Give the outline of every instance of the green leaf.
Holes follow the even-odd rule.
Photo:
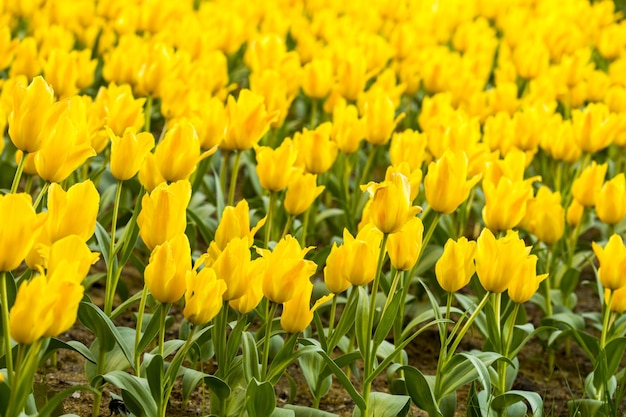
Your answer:
[[[92,363],[96,363],[96,359],[92,353],[85,345],[78,341],[74,341],[74,340],[66,342],[56,338],[51,338],[43,356],[42,360],[43,360],[56,351],[62,349],[70,350],[78,353],[86,359]]]
[[[408,413],[410,404],[410,396],[396,395],[380,392],[373,392],[370,396],[370,402],[368,410],[368,417],[389,417],[404,416]],[[361,416],[361,409],[355,409],[354,416],[357,417]]]
[[[99,223],[101,222],[96,222],[95,235],[98,246],[104,260],[107,267],[109,267],[110,249],[110,237],[109,232]],[[114,262],[113,268],[114,272],[118,267],[116,258],[112,261]]]
[[[230,394],[230,388],[224,381],[217,377],[209,374],[192,369],[182,367],[183,381],[183,397],[185,401],[189,398],[200,382],[202,382],[220,398],[223,399],[227,398]]]
[[[314,398],[320,398],[327,394],[330,389],[332,382],[332,377],[330,374],[324,375],[324,371],[327,367],[325,362],[321,356],[316,353],[310,353],[302,356],[299,359],[299,363],[308,386]]]
[[[336,347],[339,343],[340,339],[348,333],[354,324],[354,319],[356,314],[357,304],[358,303],[352,302],[346,304],[339,320],[336,327],[333,332],[330,336],[328,340],[328,347],[332,348]],[[356,290],[353,287],[352,291]]]
[[[476,351],[474,352],[464,352],[453,355],[449,362],[442,368],[441,381],[442,392],[435,393],[435,398],[440,399],[455,391],[462,386],[479,378],[479,381],[486,391],[490,391],[491,385],[487,367],[499,359],[505,359],[500,355],[493,352],[484,352]]]
[[[619,367],[626,348],[626,338],[622,337],[611,340],[605,347],[607,362],[606,377],[614,375],[617,371]]]
[[[400,368],[403,370],[405,378],[407,391],[412,401],[421,409],[427,412],[430,417],[443,417],[434,394],[434,376],[424,376],[421,371],[411,366],[404,366]]]
[[[187,210],[187,214],[199,231],[202,238],[207,245],[213,240],[214,235],[206,224],[202,221],[202,217],[196,213],[193,209],[189,208]]]
[[[157,402],[158,405],[163,401],[163,397],[165,389],[164,384],[164,359],[159,355],[151,355],[148,363],[146,367],[146,377],[152,396]],[[144,356],[144,361],[148,361],[147,356]]]
[[[392,295],[393,298],[391,302],[383,312],[379,322],[374,333],[373,342],[373,348],[375,351],[387,336],[392,328],[397,318],[400,306],[403,301],[401,292],[399,291]]]
[[[276,406],[275,394],[274,389],[271,383],[267,381],[263,382],[259,382],[256,378],[252,378],[248,384],[246,391],[246,407],[249,417],[270,417]]]
[[[147,325],[140,339],[137,349],[139,352],[143,352],[156,338],[159,332],[161,324],[161,318],[162,310],[166,307],[162,304],[160,302],[156,310],[153,314],[149,316],[149,320]],[[142,329],[137,329],[137,331],[142,331]],[[146,319],[148,315],[144,315]]]
[[[268,373],[267,380],[274,384],[276,384],[288,366],[293,362],[302,356],[317,351],[317,349],[309,346],[301,346],[298,350],[294,351],[295,343],[297,340],[297,334],[293,334],[281,348],[273,360]]]
[[[95,394],[99,391],[89,386],[79,385],[75,385],[67,388],[56,394],[52,398],[48,399],[45,405],[38,411],[37,416],[40,417],[49,417],[63,401],[66,398],[76,392],[81,391],[89,391]],[[0,395],[0,399],[2,399],[1,393]],[[0,414],[4,415],[4,413],[0,413]]]
[[[368,296],[367,291],[364,287],[360,286],[356,288],[358,292],[357,308],[355,320],[355,334],[358,346],[365,358],[367,358],[370,347],[370,343],[372,338],[372,334],[368,334],[369,308],[369,304],[370,300]]]
[[[260,369],[257,347],[254,337],[251,333],[246,331],[247,332],[243,332],[242,342],[243,360],[243,368],[246,381],[250,381],[254,379],[260,379]]]
[[[271,415],[271,417],[295,417],[295,414],[293,410],[283,409],[285,408],[277,408],[279,407],[275,408]]]
[[[102,371],[102,374],[117,370],[126,370],[132,367],[131,363],[118,344],[115,344],[112,350],[108,351]],[[135,333],[134,329],[124,327],[120,327],[118,331],[120,339],[124,339],[126,344],[134,342],[134,337]],[[85,365],[85,374],[92,385],[97,377],[97,363],[87,362]],[[90,348],[93,357],[97,358],[99,356],[101,339],[97,338],[92,344]]]
[[[140,378],[122,371],[113,371],[104,375],[103,378],[108,382],[124,391],[132,398],[132,402],[126,401],[126,396],[124,396],[126,405],[132,413],[138,416],[145,415],[149,417],[157,417],[157,404],[154,398],[152,397],[150,388],[147,379]]]
[[[283,408],[294,411],[295,417],[339,417],[339,415],[320,410],[302,406],[289,404],[286,404]]]
[[[139,229],[137,221],[136,221],[142,207],[142,198],[146,191],[144,187],[141,187],[134,206],[132,217],[128,222],[125,229],[120,242],[118,244],[122,243],[120,258],[120,264],[124,266],[131,257],[139,235]]]
[[[570,417],[586,417],[590,416],[599,417],[606,417],[607,415],[604,411],[605,407],[605,403],[602,401],[594,399],[588,399],[577,399],[568,401],[568,413]]]
[[[497,412],[504,412],[505,409],[515,404],[525,401],[530,405],[533,417],[543,417],[543,401],[540,395],[534,392],[516,390],[512,390],[497,396],[491,401],[491,408]]]

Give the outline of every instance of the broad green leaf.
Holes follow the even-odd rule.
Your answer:
[[[103,376],[106,381],[126,392],[133,400],[135,404],[132,404],[127,401],[124,402],[132,413],[138,416],[145,415],[148,417],[157,417],[157,404],[151,394],[150,388],[147,379],[140,378],[122,371],[113,371]],[[140,409],[134,409],[136,404]]]
[[[400,306],[403,301],[401,292],[399,291],[394,294],[391,302],[383,312],[379,322],[374,333],[373,342],[373,348],[375,351],[387,336],[392,328],[397,318]]]
[[[146,367],[146,377],[152,396],[156,401],[158,405],[162,402],[165,389],[164,382],[164,361],[162,356],[158,355],[153,355]],[[146,357],[144,357],[144,361],[146,361]]]
[[[183,367],[181,370],[183,377],[183,399],[187,401],[200,382],[204,382],[205,385],[222,399],[227,398],[230,393],[230,389],[228,385],[218,377],[188,368]]]
[[[405,366],[401,368],[403,370],[406,382],[407,391],[412,401],[421,409],[427,412],[430,417],[443,417],[436,400],[434,392],[434,384],[435,380],[434,376],[424,376],[421,371],[411,366]]]
[[[47,403],[38,411],[37,416],[40,417],[49,417],[63,401],[66,398],[76,392],[81,391],[89,391],[95,394],[99,391],[89,386],[81,385],[75,385],[67,388],[59,392],[51,398],[47,400]],[[0,399],[2,399],[1,393],[0,395]],[[2,415],[5,413],[0,413]]]
[[[78,353],[86,359],[92,363],[96,363],[96,359],[92,353],[85,345],[78,341],[73,340],[66,342],[56,338],[51,338],[48,344],[42,359],[43,360],[56,351],[62,349],[70,350]]]
[[[360,286],[356,289],[358,292],[357,307],[355,321],[355,335],[357,340],[357,344],[367,362],[367,357],[370,350],[370,343],[372,338],[372,334],[368,334],[369,308],[370,299],[365,288]]]
[[[410,406],[410,396],[396,395],[380,392],[374,392],[370,394],[370,401],[368,411],[368,417],[389,417],[404,416],[408,413]],[[354,417],[361,417],[361,409],[355,409]]]
[[[112,350],[107,353],[104,366],[102,369],[102,374],[117,370],[123,371],[132,367],[131,363],[126,355],[122,350],[119,344],[115,344]],[[120,338],[125,339],[124,343],[128,344],[133,342],[135,332],[133,328],[121,327],[118,330]],[[92,385],[94,382],[94,378],[98,377],[97,370],[97,363],[87,362],[85,365],[85,372],[88,379]],[[90,348],[93,357],[97,358],[100,351],[100,340],[98,337],[92,344]]]
[[[324,377],[323,372],[327,367],[325,362],[321,356],[314,352],[301,356],[298,360],[308,386],[314,398],[320,398],[327,394],[330,389],[332,382],[332,376],[329,374]]]
[[[246,390],[246,408],[249,417],[270,417],[275,408],[276,404],[274,388],[271,383],[267,381],[263,382],[259,382],[256,378],[252,378],[250,381]]]
[[[111,315],[111,319],[114,320],[118,317],[123,313],[135,303],[141,299],[141,291],[128,298],[114,310]]]
[[[101,222],[96,222],[95,235],[98,246],[104,261],[108,269],[110,250],[110,236],[108,232],[100,223]],[[118,266],[116,257],[113,260],[113,271],[117,270]]]
[[[147,326],[146,324],[145,329],[137,329],[137,331],[143,331],[137,348],[139,352],[143,352],[156,338],[159,332],[161,324],[161,314],[163,314],[163,309],[165,309],[165,305],[159,304],[156,310],[153,314],[150,315],[144,314],[144,320],[148,319]]]
[[[504,410],[513,405],[524,401],[528,402],[531,408],[533,417],[543,417],[543,401],[540,395],[534,392],[516,390],[512,390],[499,395],[492,400],[491,404],[491,408],[498,412],[504,412]],[[526,410],[526,406],[524,403],[524,407]]]
[[[436,398],[440,399],[455,391],[462,386],[477,379],[478,379],[486,391],[490,391],[491,384],[487,367],[497,360],[504,358],[500,355],[493,352],[465,352],[453,355],[449,362],[443,367],[441,376],[442,380],[440,385],[442,388],[442,392],[435,393]]]
[[[260,379],[260,368],[257,347],[254,337],[251,333],[246,331],[247,332],[243,332],[242,342],[243,360],[243,366],[245,378],[248,382],[254,379]]]
[[[328,339],[328,347],[331,348],[337,347],[342,337],[346,335],[354,325],[354,319],[356,314],[357,306],[357,302],[348,302],[344,307],[344,309],[340,317],[336,327],[333,332]],[[351,291],[357,291],[353,287]],[[353,296],[348,299],[354,298]]]
[[[289,404],[286,404],[284,408],[290,410],[291,410],[295,413],[295,417],[339,417],[339,415],[328,412],[320,410],[302,406]]]
[[[605,411],[605,403],[602,401],[594,399],[586,399],[577,399],[568,401],[568,413],[570,417],[586,417],[590,416],[599,417],[607,417],[607,413]]]

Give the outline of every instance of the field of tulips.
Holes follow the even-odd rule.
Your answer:
[[[0,417],[78,415],[308,417],[347,415],[358,417],[622,416],[626,411],[626,219],[626,3],[616,0],[266,0],[6,0],[0,3],[0,284]],[[545,400],[545,385],[560,361],[576,364],[570,395],[559,408]],[[66,386],[46,386],[71,360],[80,366]],[[532,384],[520,382],[530,346],[537,357]],[[346,398],[342,410],[328,408],[330,394]],[[419,351],[431,352],[424,367],[414,360]]]

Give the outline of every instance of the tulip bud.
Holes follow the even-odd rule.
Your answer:
[[[585,207],[590,207],[595,205],[595,200],[596,194],[602,187],[608,166],[607,162],[598,166],[594,160],[592,163],[583,170],[579,177],[574,180],[572,186],[572,195],[578,202],[580,204]]]
[[[365,94],[361,111],[362,116],[366,122],[366,140],[373,145],[382,145],[388,142],[397,124],[406,114],[402,113],[395,118],[395,107],[393,102],[382,89],[374,89]]]
[[[297,216],[305,212],[313,203],[318,196],[322,193],[325,188],[324,186],[317,186],[317,175],[307,173],[299,171],[292,174],[285,196],[284,203],[285,210],[292,216]]]
[[[442,288],[446,291],[450,293],[456,292],[467,285],[475,271],[474,256],[476,249],[476,241],[469,241],[464,236],[455,241],[449,238],[445,245],[443,253],[435,266],[435,271],[437,280]]]
[[[0,195],[0,219],[3,219],[2,230],[0,234],[0,272],[7,272],[16,269],[22,262],[32,247],[35,241],[37,229],[41,226],[41,222],[32,206],[32,199],[30,195],[21,193],[15,194]]]
[[[289,183],[292,173],[293,168],[297,158],[297,151],[291,139],[285,139],[278,148],[274,149],[267,147],[260,147],[256,149],[257,161],[256,171],[262,187],[272,192],[277,192],[283,190]]]
[[[626,215],[626,185],[624,173],[620,173],[612,179],[606,182],[600,190],[596,191],[595,200],[595,209],[599,219],[605,224],[614,225],[620,222]]]
[[[288,333],[298,333],[303,331],[308,327],[312,320],[314,311],[322,305],[334,297],[334,293],[324,296],[315,302],[314,306],[310,308],[310,300],[312,293],[313,285],[310,281],[306,281],[299,289],[290,300],[283,304],[283,310],[280,321],[282,329]]]
[[[532,198],[533,194],[532,186],[530,181],[513,181],[506,177],[502,177],[496,185],[489,181],[483,181],[483,188],[485,196],[485,205],[482,211],[483,220],[488,228],[495,231],[502,231],[511,229],[519,224],[526,214],[527,202]]]
[[[66,191],[63,190],[61,186],[55,183],[51,184],[48,191],[48,214],[45,226],[46,231],[51,243],[70,235],[79,235],[83,241],[89,240],[95,231],[97,216],[99,208],[100,196],[95,186],[90,179],[81,183],[75,184]]]
[[[196,168],[197,163],[202,159],[208,157],[217,150],[215,148],[202,154],[201,153],[199,138],[194,127],[189,121],[183,120],[168,130],[163,139],[156,147],[154,152],[157,166],[159,171],[164,179],[171,182],[188,179]]]
[[[508,294],[511,300],[516,303],[523,303],[531,299],[538,289],[541,282],[547,278],[548,278],[548,274],[537,275],[536,273],[537,255],[528,255],[523,261],[513,272],[513,277],[508,286]]]
[[[613,298],[609,307],[613,311],[619,313],[623,313],[626,309],[626,286],[613,291]],[[604,293],[604,299],[606,304],[608,304],[610,299],[611,290],[605,288]]]
[[[422,239],[424,227],[421,220],[417,217],[413,217],[405,223],[399,232],[390,235],[387,244],[387,250],[392,266],[398,270],[410,270],[416,263],[422,247]]]
[[[215,242],[219,250],[223,250],[232,239],[239,238],[247,238],[248,247],[252,246],[254,242],[254,237],[256,233],[265,223],[265,218],[261,219],[252,229],[250,228],[249,209],[247,201],[243,198],[235,207],[231,206],[225,207],[219,224],[215,233]]]
[[[226,284],[223,280],[217,279],[215,272],[210,268],[205,268],[197,273],[193,270],[187,272],[186,280],[185,305],[183,312],[186,319],[191,323],[195,325],[202,325],[207,323],[213,319],[219,312],[222,307],[222,296],[226,289]]]
[[[108,126],[117,136],[122,136],[128,127],[134,127],[136,131],[141,129],[145,122],[145,118],[143,109],[146,98],[135,99],[129,84],[124,84],[118,85],[114,82],[105,87],[101,87],[98,92],[93,105],[100,111],[101,115],[104,119],[104,125]]]
[[[151,133],[147,132],[136,133],[134,127],[129,127],[124,132],[123,136],[119,137],[109,128],[106,129],[111,140],[111,156],[110,167],[112,176],[121,181],[128,180],[132,178],[140,169],[147,155],[153,149],[155,142],[154,137]]]
[[[227,289],[222,298],[226,301],[238,298],[242,296],[250,284],[248,280],[248,265],[251,261],[251,255],[247,237],[240,238],[238,237],[230,240],[224,249],[213,262],[207,265],[215,271],[217,278],[222,280],[226,283]]]
[[[331,89],[333,80],[333,72],[332,63],[330,60],[321,58],[314,58],[313,60],[305,65],[303,69],[302,89],[305,94],[311,98],[318,99],[323,99],[328,95]]]
[[[324,281],[328,289],[333,293],[338,294],[348,289],[353,284],[346,278],[345,269],[345,263],[348,256],[345,246],[338,246],[334,242],[330,252],[327,258],[325,267],[324,268]]]
[[[336,143],[332,141],[330,135],[332,127],[330,122],[320,124],[315,130],[309,130],[305,128],[301,134],[295,134],[294,141],[298,150],[298,165],[303,166],[306,172],[320,175],[328,171],[332,166],[338,154],[338,148]]]
[[[55,294],[51,293],[45,276],[39,275],[29,281],[24,281],[19,287],[15,301],[11,309],[9,319],[9,325],[11,337],[16,342],[24,345],[31,344],[40,339],[52,324],[54,319],[53,309]]]
[[[264,258],[258,258],[247,264],[246,271],[248,285],[244,294],[240,297],[229,301],[230,306],[241,314],[246,314],[256,308],[263,297],[262,285],[266,262]]]
[[[617,234],[613,234],[604,248],[592,241],[592,247],[595,254],[598,259],[600,265],[598,269],[598,276],[601,283],[605,289],[616,290],[626,286],[626,281],[624,278],[624,272],[626,269],[626,248],[622,238]]]
[[[191,269],[191,251],[188,239],[185,234],[180,234],[155,247],[151,254],[149,262],[145,269],[144,274],[145,284],[148,288],[155,299],[162,303],[173,303],[179,300],[184,294],[186,287],[186,278],[187,274]]]
[[[393,134],[389,151],[392,165],[398,165],[402,162],[407,162],[409,165],[411,170],[413,171],[421,168],[423,163],[427,156],[426,149],[427,142],[428,142],[426,134],[408,129],[405,131]]]
[[[345,228],[343,236],[344,242],[341,248],[343,248],[341,255],[336,255],[344,258],[340,261],[343,266],[342,276],[353,285],[358,286],[369,284],[375,277],[377,270],[377,260],[380,250],[383,234],[372,224],[368,224],[361,229],[354,238]],[[340,284],[343,282],[336,277]]]
[[[569,225],[573,227],[579,224],[582,219],[584,212],[584,207],[575,199],[573,199],[570,205],[567,210],[566,214],[566,218]]]
[[[559,192],[553,193],[545,186],[540,188],[536,196],[527,202],[527,206],[526,215],[521,224],[542,242],[551,245],[560,240],[564,233],[565,223],[565,211],[561,204],[561,196]]]
[[[364,119],[359,117],[357,108],[353,105],[349,105],[342,99],[332,110],[333,115],[331,137],[341,152],[348,154],[352,154],[358,150],[362,139],[364,139],[366,127]]]
[[[256,145],[269,129],[269,125],[277,115],[268,113],[265,106],[263,97],[252,92],[249,90],[245,89],[241,91],[237,100],[230,96],[228,98],[226,110],[226,115],[228,122],[224,139],[219,146],[226,150],[246,150],[251,148]]]

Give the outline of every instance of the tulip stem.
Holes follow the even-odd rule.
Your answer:
[[[313,206],[310,206],[305,212],[303,221],[300,242],[301,247],[306,247],[306,242],[308,226],[309,225],[310,213],[312,209]]]
[[[47,191],[50,185],[49,181],[48,183],[47,181],[43,186],[38,194],[36,199],[33,205],[33,208],[37,209]]]
[[[148,290],[147,286],[144,284],[142,291],[139,308],[137,315],[137,322],[136,327],[134,359],[136,376],[140,376],[141,355],[142,353],[139,349],[139,345],[142,335],[143,319],[145,311],[145,306],[147,298]]]
[[[20,161],[17,166],[17,167],[11,188],[11,193],[15,193],[17,191],[25,165],[28,154],[24,152]]]
[[[546,316],[551,317],[553,313],[551,298],[551,277],[550,273],[551,259],[551,254],[552,250],[551,246],[548,246],[546,256],[546,272],[548,275],[545,281],[545,288],[546,292],[545,296],[546,310]]]
[[[482,300],[468,319],[463,327],[457,335],[453,344],[448,352],[453,354],[456,350],[465,334],[469,329],[480,312],[483,308],[487,302],[491,294],[490,292],[486,292]],[[449,359],[449,357],[446,357],[446,363]]]
[[[398,282],[402,273],[401,271],[396,269],[395,272],[391,287],[387,296],[385,304],[381,314],[381,318],[384,315],[395,294]]]
[[[149,94],[146,101],[145,110],[145,128],[144,130],[149,133],[151,133],[151,123],[152,109],[153,99],[152,94]]]
[[[609,327],[609,320],[612,311],[611,307],[615,292],[614,289],[610,291],[609,299],[605,306],[603,314],[603,323],[600,342],[600,350],[604,350],[606,344],[606,340]]]
[[[292,215],[288,215],[288,218],[282,233],[281,235],[281,239],[285,237],[289,231],[291,227],[293,221],[293,217]]]
[[[334,329],[334,325],[336,314],[337,300],[337,296],[334,296],[332,300],[331,308],[330,313],[328,331],[328,338],[330,338]]]
[[[277,309],[278,304],[272,302],[267,299],[266,308],[266,324],[264,341],[263,350],[261,376],[265,381],[267,375],[269,356],[269,351],[273,318]]]
[[[511,325],[509,329],[508,328],[508,333],[504,341],[503,349],[502,353],[505,358],[508,358],[509,350],[513,335],[518,312],[519,311],[520,303],[515,303],[514,309],[511,316]],[[507,368],[508,366],[506,362],[500,360],[499,364],[500,368],[500,377],[499,375],[501,393],[506,392],[506,380]]]
[[[234,202],[235,192],[238,174],[241,157],[242,151],[238,149],[235,154],[235,158],[231,174],[229,188],[228,201],[227,206],[233,206]]]
[[[113,215],[111,223],[111,235],[107,266],[107,272],[105,294],[105,300],[104,311],[107,316],[111,315],[113,303],[119,276],[114,265],[116,257],[115,246],[117,220],[123,185],[123,181],[119,180],[117,184],[113,210]],[[118,269],[122,267],[119,265]]]
[[[165,333],[165,329],[167,314],[171,305],[169,303],[163,305],[162,308],[159,332],[159,352],[160,356],[164,359],[164,353]]]
[[[7,376],[8,384],[13,388],[13,366],[12,351],[10,330],[9,321],[9,311],[7,289],[7,284],[6,280],[8,279],[6,271],[2,271],[0,276],[1,284],[0,289],[1,293],[2,311],[3,335],[5,355],[5,360],[7,372]]]
[[[265,236],[264,240],[265,248],[269,250],[269,243],[271,240],[271,235],[273,215],[274,208],[276,196],[274,191],[270,191],[268,205],[267,216],[267,220],[265,226]]]

